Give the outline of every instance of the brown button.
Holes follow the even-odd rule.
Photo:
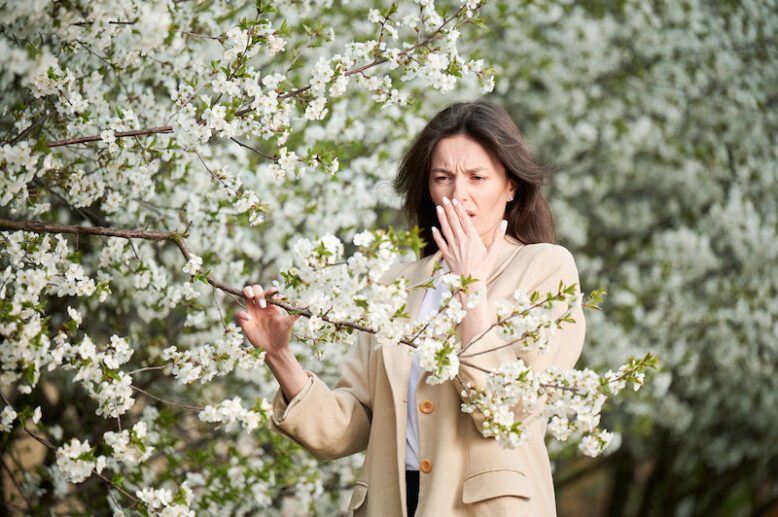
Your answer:
[[[434,408],[434,404],[430,401],[426,400],[420,403],[420,409],[422,413],[428,414],[432,412]]]
[[[425,459],[420,461],[420,470],[425,473],[429,473],[432,469],[432,464],[430,460]]]

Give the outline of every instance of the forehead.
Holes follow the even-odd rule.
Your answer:
[[[479,143],[475,140],[465,135],[457,135],[439,140],[433,151],[431,159],[431,168],[440,167],[444,168],[457,167],[462,167],[466,169],[474,168],[478,167],[483,168],[502,169],[498,161],[494,159],[490,153]]]

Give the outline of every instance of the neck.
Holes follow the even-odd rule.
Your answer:
[[[493,241],[493,239],[494,233],[496,229],[496,225],[482,234],[480,234],[480,237],[483,244],[487,247],[491,245]]]

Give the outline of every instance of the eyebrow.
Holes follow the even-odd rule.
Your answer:
[[[479,167],[477,168],[469,169],[464,172],[467,173],[473,173],[487,171],[490,169],[486,167]],[[450,173],[452,172],[447,169],[438,167],[439,168],[434,168],[430,170],[431,174],[433,172],[439,172]]]

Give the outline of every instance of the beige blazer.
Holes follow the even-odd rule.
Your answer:
[[[358,343],[345,358],[340,379],[332,390],[312,373],[302,391],[287,404],[279,391],[274,400],[270,428],[302,446],[318,459],[335,459],[367,449],[365,461],[349,504],[357,516],[398,517],[406,514],[404,471],[406,412],[411,357],[407,345],[377,348],[371,335],[362,333]],[[421,473],[418,516],[552,516],[556,514],[550,462],[544,442],[545,423],[532,418],[530,440],[514,450],[503,450],[493,438],[483,438],[479,431],[482,417],[461,412],[460,391],[452,381],[430,386],[423,371],[413,402],[418,412],[420,457],[430,471]],[[487,280],[489,301],[509,298],[519,286],[529,291],[556,292],[560,279],[568,285],[579,281],[573,257],[565,248],[550,243],[524,245],[507,236]],[[539,372],[549,367],[572,368],[580,353],[584,339],[585,323],[581,309],[573,313],[576,322],[555,331],[552,346],[543,354],[529,353],[510,348],[477,356],[473,361],[480,367],[490,369],[519,356]],[[405,276],[412,285],[431,277],[433,265],[441,256],[439,252],[414,263],[401,265],[387,274],[388,279]],[[473,351],[484,350],[505,342],[494,329],[472,347]],[[415,320],[425,292],[417,288],[408,296],[407,313]],[[464,381],[476,386],[484,385],[484,373],[469,367],[462,367],[460,373]],[[518,406],[515,414],[527,417]],[[559,307],[556,316],[566,308]]]

